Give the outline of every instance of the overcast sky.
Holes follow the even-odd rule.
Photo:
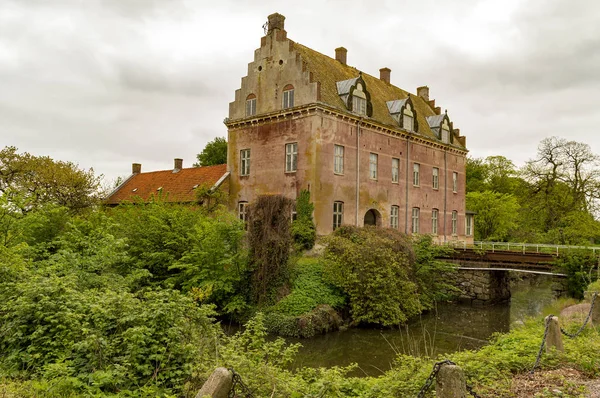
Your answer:
[[[23,151],[71,161],[105,175],[107,180],[130,174],[131,162],[141,162],[144,171],[172,168],[173,158],[181,156],[189,167],[207,142],[218,136],[226,136],[224,118],[263,34],[262,26],[270,13],[278,12],[286,16],[285,25],[289,38],[331,56],[339,45],[348,48],[348,64],[377,77],[381,67],[392,68],[391,83],[414,93],[419,85],[429,85],[431,98],[447,112],[466,139],[471,156],[505,155],[519,165],[534,155],[540,139],[554,135],[587,143],[600,155],[600,2],[589,0],[492,0],[292,1],[285,1],[119,0],[0,0],[0,146],[13,145]]]

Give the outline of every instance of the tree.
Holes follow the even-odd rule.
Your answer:
[[[227,142],[225,138],[220,137],[216,137],[213,141],[208,142],[202,152],[197,155],[198,162],[194,164],[194,167],[207,166],[222,164],[227,163]]]
[[[466,195],[467,208],[476,212],[475,221],[475,238],[478,240],[504,240],[508,238],[510,233],[517,225],[519,205],[515,196],[508,194],[504,194],[488,191],[482,192],[471,192]]]
[[[95,176],[93,170],[81,170],[75,163],[54,160],[46,156],[35,156],[28,153],[18,153],[16,147],[6,147],[0,151],[0,195],[5,196],[10,204],[16,209],[22,212],[26,212],[45,204],[54,204],[67,207],[72,210],[79,210],[95,204],[99,198],[98,192],[100,185],[101,176]]]

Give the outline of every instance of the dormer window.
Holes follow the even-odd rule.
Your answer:
[[[414,131],[414,114],[412,110],[412,107],[410,103],[407,103],[403,111],[403,123],[402,121],[403,128],[409,131]]]
[[[290,108],[294,107],[294,88],[293,86],[288,84],[284,87],[283,94],[283,101],[282,105],[283,109]]]
[[[366,96],[364,92],[362,84],[358,83],[355,89],[352,94],[353,99],[352,100],[352,108],[353,112],[362,115],[367,115],[367,103]]]
[[[450,141],[450,128],[448,124],[448,120],[446,119],[445,119],[442,125],[441,132],[441,138],[442,142],[447,143],[451,142]]]
[[[247,95],[246,104],[246,116],[254,116],[256,113],[256,95],[252,94]]]
[[[338,94],[346,106],[348,110],[356,114],[371,117],[372,115],[372,105],[370,101],[370,95],[361,74],[360,73],[359,77],[342,81],[336,82]]]

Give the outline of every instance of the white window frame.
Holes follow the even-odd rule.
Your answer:
[[[392,158],[392,183],[399,183],[399,173],[400,159],[398,158]]]
[[[294,89],[292,88],[283,91],[283,101],[282,105],[283,109],[290,108],[294,107]]]
[[[403,111],[402,118],[403,116],[402,125],[405,130],[411,131],[414,131],[414,114],[411,108],[410,104],[406,104],[406,106]]]
[[[298,149],[298,142],[288,143],[285,146],[286,159],[285,166],[285,173],[292,173],[297,171]]]
[[[468,236],[473,236],[473,215],[471,214],[467,214],[465,217],[465,235]]]
[[[244,149],[240,150],[240,176],[248,176],[250,172],[250,161],[251,153],[249,148]]]
[[[334,230],[338,228],[342,225],[343,221],[343,211],[344,203],[340,201],[335,201],[333,205],[333,230]]]
[[[256,103],[257,98],[255,97],[246,100],[246,116],[252,116],[256,115]]]
[[[239,203],[238,201],[238,216],[241,221],[246,222],[247,222],[248,216],[248,211],[247,213],[248,207],[248,202],[244,201],[240,201]]]
[[[413,163],[413,186],[420,186],[420,164],[418,163]]]
[[[455,210],[453,210],[452,213],[452,234],[453,236],[457,235],[458,214],[459,213]]]
[[[450,131],[447,127],[446,129],[443,125],[442,129],[441,138],[443,143],[449,143],[450,141]]]
[[[360,115],[367,115],[367,106],[366,95],[363,88],[362,84],[359,83],[355,89],[352,93],[352,111]]]
[[[395,205],[391,205],[390,218],[390,227],[396,229],[398,229],[399,225],[399,206]]]
[[[374,153],[370,153],[369,160],[369,175],[370,179],[375,180],[377,180],[378,176],[378,154]]]
[[[439,188],[439,168],[437,167],[433,167],[432,172],[432,188],[436,190],[440,189]]]
[[[432,209],[432,234],[437,235],[438,235],[439,219],[439,209],[434,209],[436,208]]]
[[[334,145],[334,173],[337,174],[343,174],[344,172],[344,146],[335,144],[337,145]]]
[[[457,172],[453,172],[452,180],[453,186],[453,193],[457,193],[458,191],[458,174]]]
[[[419,232],[419,224],[420,208],[416,207],[412,207],[412,224],[411,222],[412,227],[411,230],[413,234],[418,234]]]

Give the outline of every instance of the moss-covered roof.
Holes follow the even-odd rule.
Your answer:
[[[313,80],[320,82],[320,101],[340,110],[347,111],[347,108],[338,92],[337,82],[358,78],[360,71],[352,66],[345,65],[338,61],[298,43],[293,43],[294,48],[300,55],[307,66],[307,70],[313,73]],[[371,119],[394,128],[398,128],[398,122],[390,115],[387,102],[404,99],[410,96],[408,92],[399,88],[380,79],[363,72],[362,77],[366,85],[366,89],[370,94],[373,111]],[[411,95],[412,102],[417,113],[418,133],[436,140],[437,136],[431,129],[426,119],[427,117],[436,115],[434,111],[424,99],[415,95]]]

